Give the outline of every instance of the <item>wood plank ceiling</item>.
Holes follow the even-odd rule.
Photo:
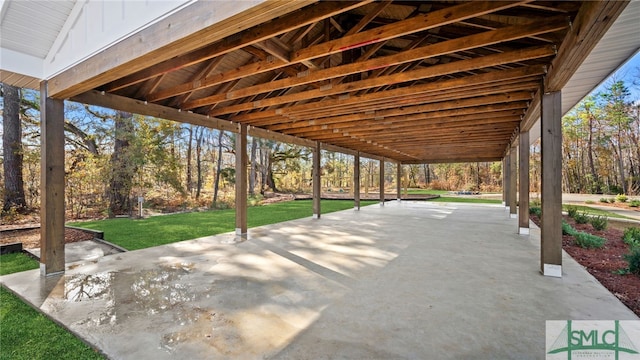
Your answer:
[[[583,3],[545,1],[489,2],[419,1],[341,2],[316,3],[211,44],[203,43],[200,49],[151,66],[101,86],[96,90],[244,124],[383,157],[403,163],[486,161],[501,159],[514,137],[543,80]]]

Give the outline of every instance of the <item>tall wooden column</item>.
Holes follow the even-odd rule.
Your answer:
[[[235,169],[236,174],[235,195],[236,217],[236,235],[247,235],[247,179],[247,166],[248,162],[247,149],[247,125],[240,125],[240,132],[236,136],[236,158]]]
[[[507,193],[506,184],[506,178],[507,156],[506,156],[502,158],[502,185],[502,205],[505,206],[506,204],[506,191]]]
[[[64,143],[64,101],[48,98],[48,84],[44,80],[41,84],[41,214],[41,250],[40,263],[41,275],[45,276],[54,275],[65,271],[65,230],[64,226],[65,218],[65,171],[64,166],[65,162]]]
[[[529,158],[530,154],[529,131],[519,133],[519,228],[518,233],[522,235],[529,235]]]
[[[503,188],[505,200],[505,207],[507,211],[509,210],[510,198],[510,191],[511,177],[510,179],[511,171],[511,164],[510,149],[505,156],[504,161],[505,166],[503,170],[503,177],[504,179],[503,184]]]
[[[318,220],[321,216],[321,171],[320,167],[321,159],[321,149],[320,142],[316,142],[316,145],[313,150],[313,158],[312,162],[313,168],[312,172],[313,190],[313,218]]]
[[[546,276],[562,277],[562,232],[561,228],[562,210],[561,204],[562,200],[561,184],[562,164],[561,91],[546,93],[542,96],[541,111],[541,129],[542,195],[541,262],[541,271]]]
[[[401,163],[397,163],[397,172],[396,176],[397,184],[396,183],[397,189],[397,200],[400,201],[401,201],[401,197],[402,193],[401,194],[402,188],[402,165]]]
[[[353,193],[354,191],[354,207],[356,210],[360,210],[360,157],[358,152],[354,157],[354,188]]]
[[[510,165],[509,170],[509,208],[510,218],[517,218],[517,146],[512,146],[509,152],[509,161]]]
[[[380,190],[379,188],[380,205],[384,207],[385,197],[384,191],[385,179],[384,175],[385,171],[385,163],[384,159],[380,159],[379,170],[379,184]]]

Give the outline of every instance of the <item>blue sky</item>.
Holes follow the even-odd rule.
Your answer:
[[[638,83],[640,80],[640,50],[635,55],[618,69],[610,78],[606,80],[598,87],[593,92],[604,91],[605,87],[609,84],[609,79],[613,78],[618,79],[622,79],[629,88],[631,95],[630,100],[635,102],[640,100],[640,84],[634,86],[632,83],[633,78],[635,77]]]

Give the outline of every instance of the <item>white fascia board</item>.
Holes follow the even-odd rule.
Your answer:
[[[43,59],[30,55],[18,52],[0,46],[0,69],[7,71],[32,77],[39,79],[43,79]]]

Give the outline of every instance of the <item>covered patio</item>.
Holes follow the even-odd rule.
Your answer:
[[[639,319],[572,259],[564,254],[565,275],[561,280],[540,276],[538,267],[539,231],[535,227],[528,238],[513,232],[518,220],[508,218],[502,206],[396,201],[326,215],[320,220],[304,219],[252,229],[247,240],[238,243],[232,233],[104,257],[96,261],[69,264],[64,275],[42,278],[37,270],[1,277],[1,283],[113,359],[225,358],[282,358],[305,359],[333,358],[372,359],[434,358],[477,359],[543,359],[545,350],[545,319]]]
[[[112,358],[334,358],[419,358],[431,354],[452,358],[542,358],[545,349],[544,321],[548,319],[634,319],[638,318],[561,250],[561,117],[640,47],[640,2],[608,1],[419,2],[415,1],[184,1],[139,2],[91,0],[25,3],[9,0],[0,3],[2,23],[2,82],[41,89],[42,197],[41,269],[2,277],[4,285]],[[67,100],[220,129],[236,134],[236,230],[234,234],[198,239],[101,258],[91,262],[64,264],[64,104]],[[320,204],[322,150],[342,152],[354,156],[355,209],[359,209],[360,157],[395,164],[399,200],[403,164],[503,161],[504,206],[444,205],[404,201],[384,203],[384,186],[380,186],[381,205],[322,216]],[[247,230],[247,135],[313,148],[314,218]],[[529,143],[542,137],[542,229],[529,228]]]
[[[163,1],[154,3],[92,0],[24,3],[9,0],[2,2],[2,81],[12,85],[40,88],[42,136],[42,243],[41,270],[43,276],[64,272],[64,99],[225,130],[236,134],[236,235],[247,235],[247,135],[305,146],[313,149],[314,218],[320,218],[321,151],[339,151],[354,156],[355,208],[359,207],[359,157],[378,159],[382,170],[388,162],[395,164],[398,189],[404,164],[454,162],[503,161],[503,197],[512,217],[519,217],[517,232],[526,236],[529,232],[527,195],[529,188],[529,143],[542,137],[542,216],[540,270],[545,276],[563,276],[560,221],[561,203],[561,116],[639,48],[639,2],[616,1],[550,2],[538,1],[483,2],[327,1]]]

